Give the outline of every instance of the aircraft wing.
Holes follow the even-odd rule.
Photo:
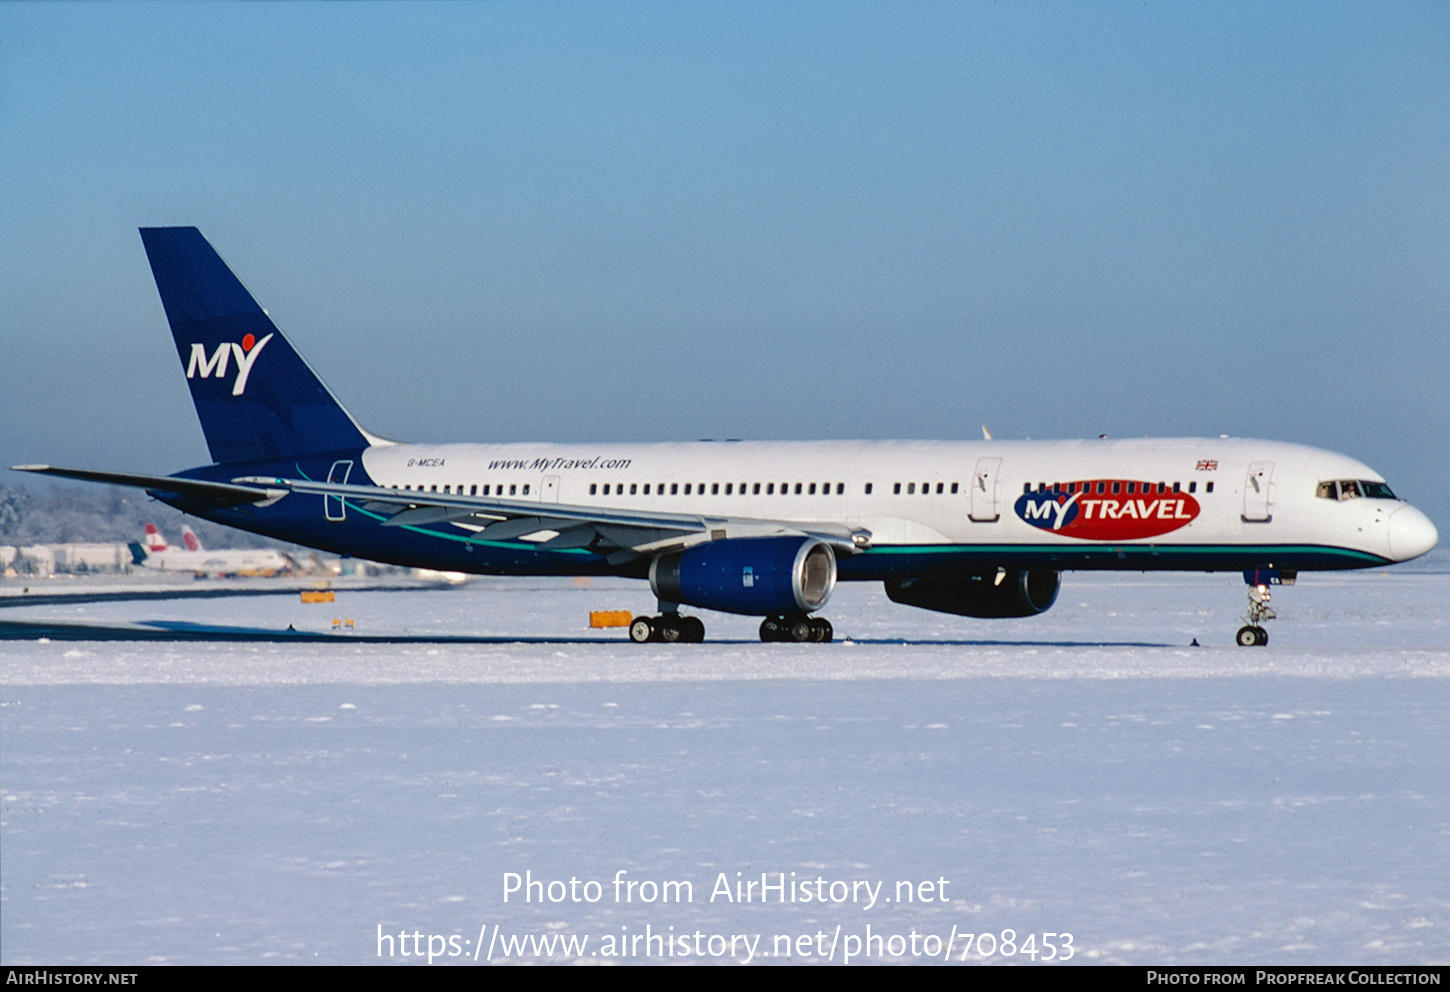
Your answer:
[[[854,554],[870,546],[870,532],[836,523],[792,521],[572,505],[397,489],[382,487],[267,477],[242,477],[232,480],[233,484],[346,499],[365,511],[384,517],[383,526],[418,526],[446,523],[474,532],[479,540],[529,540],[543,550],[590,549],[606,555],[615,565],[632,557],[721,540],[798,534],[816,538],[845,554]]]
[[[153,494],[172,493],[207,501],[219,507],[274,501],[287,494],[286,489],[266,488],[172,477],[55,467],[47,465],[19,465],[11,467],[15,470],[88,481],[142,488]]]

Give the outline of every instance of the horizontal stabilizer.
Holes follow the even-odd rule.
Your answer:
[[[16,470],[93,482],[141,488],[154,493],[172,493],[210,502],[218,507],[242,505],[277,500],[288,493],[285,489],[263,488],[182,478],[54,467],[47,465],[20,465],[11,467]]]

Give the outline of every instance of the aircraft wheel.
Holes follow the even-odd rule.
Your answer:
[[[813,639],[814,625],[808,618],[802,618],[790,623],[788,630],[789,640],[798,643],[803,643]]]
[[[636,643],[645,643],[655,638],[656,630],[650,617],[641,616],[634,619],[629,629],[630,639]]]
[[[774,617],[766,617],[760,625],[760,638],[762,642],[776,642],[784,639],[781,621]]]
[[[678,616],[662,616],[658,621],[657,627],[658,639],[666,643],[674,643],[685,639],[683,627]]]
[[[1268,642],[1268,635],[1266,630],[1261,627],[1256,627],[1257,637],[1257,642],[1258,646],[1265,646]]]
[[[833,638],[833,627],[829,620],[822,618],[816,618],[813,622],[817,629],[817,635],[814,639],[821,643],[830,643]]]
[[[705,628],[703,623],[697,616],[681,617],[682,636],[680,640],[695,643],[704,642]]]
[[[1267,633],[1261,627],[1247,625],[1237,630],[1236,641],[1241,646],[1261,646],[1267,644]]]

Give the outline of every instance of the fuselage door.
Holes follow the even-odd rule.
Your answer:
[[[560,477],[556,475],[544,476],[541,491],[541,502],[552,503],[557,503],[559,500],[559,487]]]
[[[1267,461],[1256,461],[1249,465],[1245,482],[1242,518],[1244,522],[1268,522],[1272,519],[1271,506],[1271,488],[1274,463]]]
[[[345,520],[345,503],[343,498],[334,496],[324,496],[325,519],[330,522],[341,522]],[[340,460],[333,463],[328,476],[328,483],[346,484],[353,464],[353,460]]]
[[[969,518],[975,522],[996,522],[1000,517],[997,494],[999,469],[1002,459],[998,457],[983,457],[978,460],[971,486]]]

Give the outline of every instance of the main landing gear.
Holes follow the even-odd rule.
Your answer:
[[[640,616],[633,620],[629,629],[631,640],[636,643],[657,642],[673,643],[680,642],[703,642],[705,631],[703,622],[696,616],[683,616],[674,610],[654,617]]]
[[[1240,628],[1235,636],[1239,646],[1265,646],[1268,642],[1268,634],[1260,624],[1277,617],[1274,609],[1268,605],[1271,597],[1268,582],[1250,583],[1248,590],[1248,607],[1245,617],[1246,625]]]
[[[830,622],[824,618],[807,616],[802,613],[784,616],[768,617],[760,625],[760,637],[763,642],[829,643],[833,637],[833,628]]]
[[[636,643],[697,643],[703,641],[705,632],[704,624],[698,617],[681,615],[676,611],[665,611],[657,616],[636,616],[629,627],[630,639]],[[767,617],[760,626],[760,639],[766,642],[827,643],[833,639],[833,627],[827,619],[797,614]]]

